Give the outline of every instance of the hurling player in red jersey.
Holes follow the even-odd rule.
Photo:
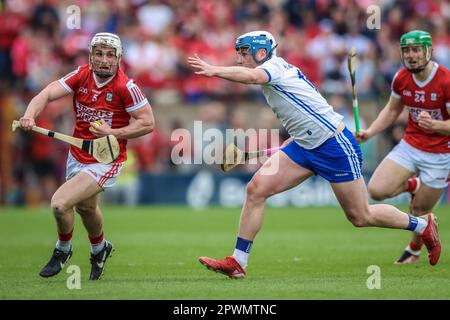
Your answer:
[[[68,155],[66,170],[66,181],[53,195],[51,205],[57,225],[58,241],[50,259],[40,272],[41,277],[50,277],[59,273],[72,254],[71,240],[74,227],[74,210],[79,214],[87,231],[91,246],[91,267],[90,280],[98,280],[102,274],[105,262],[113,250],[113,245],[103,237],[103,217],[99,207],[100,193],[114,184],[126,159],[126,149],[127,139],[134,138],[150,133],[154,126],[154,119],[151,107],[139,87],[130,80],[119,67],[122,54],[122,47],[120,39],[117,35],[109,33],[96,33],[89,46],[89,64],[80,67],[57,81],[51,83],[32,99],[20,121],[22,127],[29,130],[35,123],[35,119],[48,103],[72,93],[76,121],[73,136],[85,139],[92,139],[112,134],[118,139],[120,146],[120,154],[112,164],[101,164],[87,153],[72,146]],[[130,118],[136,120],[130,123]]]
[[[450,169],[450,71],[431,60],[432,46],[431,35],[427,32],[416,30],[403,35],[400,40],[401,58],[405,67],[394,76],[391,96],[387,104],[367,130],[361,131],[356,137],[359,142],[363,142],[390,126],[399,116],[405,107],[409,112],[409,116],[405,135],[398,145],[389,153],[375,171],[369,183],[369,193],[374,200],[381,200],[395,196],[402,192],[407,191],[411,193],[410,209],[411,213],[417,216],[429,213],[436,204],[448,184]],[[403,264],[418,262],[423,241],[413,234],[412,240],[396,263]]]

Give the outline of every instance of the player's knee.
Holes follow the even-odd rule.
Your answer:
[[[351,219],[349,219],[353,225],[353,226],[358,227],[365,227],[370,226],[370,223],[368,218],[364,217],[355,217]]]
[[[69,209],[69,205],[67,201],[63,198],[58,196],[53,196],[51,200],[51,207],[56,217],[57,216],[64,214],[63,213]]]
[[[363,212],[349,211],[351,212],[346,212],[347,219],[356,227],[366,227],[371,225],[370,218],[370,214],[367,212]]]
[[[264,199],[268,197],[267,193],[264,189],[263,185],[257,177],[254,177],[247,185],[247,199],[252,200],[260,199]]]
[[[368,187],[368,191],[370,196],[373,200],[380,201],[384,200],[387,196],[386,194],[380,186],[374,183],[370,182],[369,181]]]

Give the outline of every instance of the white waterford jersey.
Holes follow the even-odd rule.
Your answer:
[[[290,135],[300,145],[306,149],[312,149],[317,147],[333,135],[343,118],[343,116],[335,112],[332,108],[316,89],[301,72],[298,68],[287,63],[284,59],[275,56],[270,59],[258,67],[264,69],[269,77],[269,83],[262,85],[263,92],[268,103]]]

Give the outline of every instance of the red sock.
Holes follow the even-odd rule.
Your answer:
[[[408,186],[406,191],[411,193],[414,192],[417,186],[417,179],[415,178],[411,178],[407,180]]]
[[[62,234],[59,230],[58,233],[58,239],[61,241],[70,241],[72,238],[73,230],[68,233],[66,234]]]
[[[104,234],[102,230],[102,234],[101,232],[100,236],[96,237],[88,236],[89,238],[90,243],[93,245],[101,243],[104,239]]]
[[[409,244],[409,247],[412,249],[410,250],[417,251],[421,250],[421,248],[423,244],[424,243],[416,244],[411,240]]]

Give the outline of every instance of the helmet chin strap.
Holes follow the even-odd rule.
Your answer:
[[[425,70],[426,67],[430,61],[431,60],[427,60],[427,62],[423,65],[419,67],[415,68],[407,68],[408,71],[415,74],[419,73],[424,70]]]
[[[98,71],[94,71],[95,75],[99,77],[100,78],[105,79],[109,78],[114,75],[112,72],[106,72]]]

